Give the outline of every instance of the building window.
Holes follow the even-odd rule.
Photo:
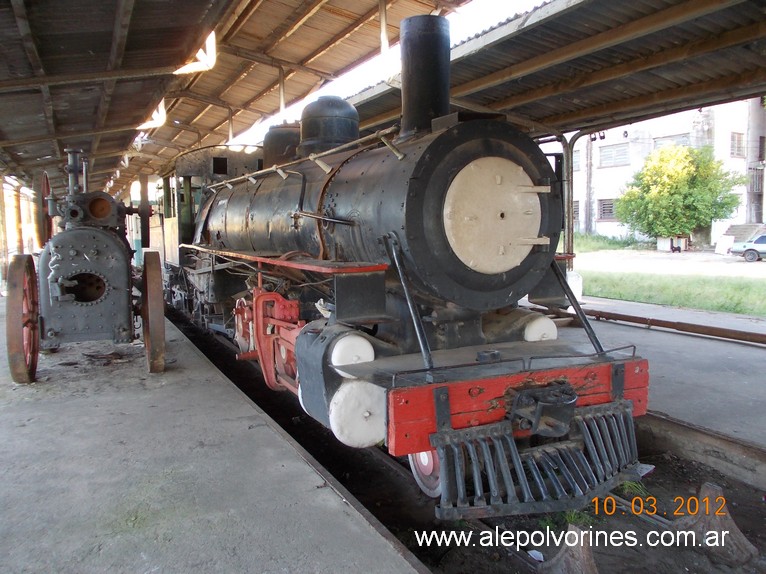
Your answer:
[[[579,200],[573,200],[573,228],[575,231],[579,231],[580,211]]]
[[[762,161],[766,160],[766,136],[760,136],[759,138],[758,157],[758,161]]]
[[[572,161],[573,165],[573,171],[579,171],[580,169],[580,150],[574,150],[573,153]]]
[[[744,133],[731,132],[731,157],[737,157],[744,158],[745,156]]]
[[[600,147],[600,166],[598,167],[604,168],[620,166],[625,166],[630,164],[629,153],[629,144],[627,143]]]
[[[604,199],[602,200],[598,200],[598,220],[616,220],[614,208],[614,199]]]
[[[665,146],[669,145],[686,146],[690,146],[690,133],[682,133],[684,134],[679,134],[654,138],[654,149],[658,149]]]

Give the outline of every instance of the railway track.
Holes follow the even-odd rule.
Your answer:
[[[518,572],[542,573],[595,572],[637,572],[646,570],[621,563],[622,559],[632,558],[634,563],[650,563],[657,560],[653,553],[665,551],[659,562],[659,571],[724,572],[761,572],[766,563],[758,561],[759,551],[740,530],[732,518],[726,503],[726,493],[715,485],[706,482],[694,495],[686,494],[688,485],[676,485],[680,494],[671,497],[667,491],[657,497],[641,485],[631,485],[631,491],[621,495],[614,492],[602,497],[587,510],[565,514],[562,519],[572,521],[564,524],[559,514],[536,517],[511,517],[461,520],[441,527],[467,529],[476,534],[471,539],[493,541],[498,555]],[[376,449],[370,454],[404,481],[411,474],[403,461],[389,457],[384,451]],[[616,552],[598,541],[602,539],[625,542],[624,552]],[[725,545],[713,539],[725,531]],[[564,543],[568,537],[579,542],[571,545]],[[642,561],[637,561],[635,555],[643,555]],[[479,551],[476,559],[485,559]],[[536,538],[547,541],[538,544]]]
[[[673,497],[685,502],[701,496],[696,489],[707,480],[722,483],[727,512],[733,514],[746,536],[762,551],[766,546],[763,493],[698,463],[684,460],[671,451],[641,457],[642,461],[654,464],[657,468],[645,480],[646,490],[638,493],[613,493],[597,502],[600,506],[582,512],[450,522],[436,521],[433,512],[435,501],[422,494],[412,478],[405,460],[393,459],[379,449],[352,449],[339,444],[326,429],[306,415],[288,393],[275,393],[266,389],[254,364],[233,361],[233,349],[221,340],[204,334],[175,318],[178,325],[222,371],[308,451],[345,488],[432,572],[570,572],[572,559],[586,572],[637,572],[649,569],[657,573],[687,571],[713,574],[734,572],[755,573],[765,571],[766,563],[753,559],[745,566],[730,566],[696,548],[596,545],[572,557],[564,556],[563,546],[531,545],[520,547],[499,543],[503,533],[549,531],[560,537],[566,535],[568,523],[575,523],[582,532],[635,533],[636,540],[645,540],[648,532],[673,532],[674,523],[661,514],[673,513]],[[474,541],[493,536],[496,544],[421,544],[416,535],[426,532],[470,532]],[[750,550],[745,546],[734,551],[734,558],[744,558]],[[655,498],[658,511],[650,515],[645,506]],[[740,446],[742,456],[752,454],[744,444]],[[708,530],[719,528],[715,523]]]

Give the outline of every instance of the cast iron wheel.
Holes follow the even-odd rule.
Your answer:
[[[12,378],[16,383],[30,383],[34,381],[38,361],[39,345],[39,305],[37,279],[32,255],[15,255],[10,262],[8,273],[8,286],[6,306],[6,338],[9,367]]]
[[[432,450],[408,455],[410,467],[415,480],[423,493],[432,498],[437,498],[441,496],[440,467],[439,460],[436,451]]]
[[[159,373],[164,371],[165,361],[165,324],[162,273],[159,253],[155,251],[144,251],[144,264],[142,286],[142,299],[141,310],[144,341],[148,368],[150,373]]]
[[[754,250],[749,250],[745,251],[744,256],[745,261],[749,262],[753,262],[758,261],[759,257],[760,259],[758,252]]]

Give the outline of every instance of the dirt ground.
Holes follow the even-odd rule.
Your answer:
[[[750,263],[746,262],[742,257],[730,255],[721,255],[711,252],[702,252],[690,251],[679,253],[672,253],[653,251],[624,249],[626,250],[607,250],[578,254],[574,261],[574,270],[579,272],[584,271],[617,272],[640,272],[667,275],[691,275],[756,278],[766,279],[766,260]]]

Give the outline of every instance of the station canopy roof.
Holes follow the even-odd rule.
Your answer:
[[[198,146],[220,144],[280,109],[281,93],[286,104],[298,101],[380,51],[380,0],[187,0],[179,1],[121,0],[106,3],[101,0],[11,0],[0,6],[3,57],[0,61],[0,170],[30,183],[36,175],[47,171],[54,191],[65,188],[65,148],[82,149],[90,161],[89,189],[103,189],[111,179],[111,192],[119,194],[140,174],[167,174],[179,154]],[[596,130],[683,110],[765,94],[766,90],[766,3],[762,0],[552,0],[538,8],[516,16],[456,46],[452,50],[451,91],[454,108],[503,112],[538,135],[577,130]],[[363,129],[372,130],[398,121],[401,100],[396,80],[367,89],[350,100],[359,108]],[[397,43],[401,19],[418,14],[446,14],[469,0],[384,0],[388,40]],[[210,70],[181,75],[173,73],[188,63],[205,70],[214,52],[217,60]],[[205,40],[215,31],[215,51]],[[153,118],[159,127],[137,127]]]

